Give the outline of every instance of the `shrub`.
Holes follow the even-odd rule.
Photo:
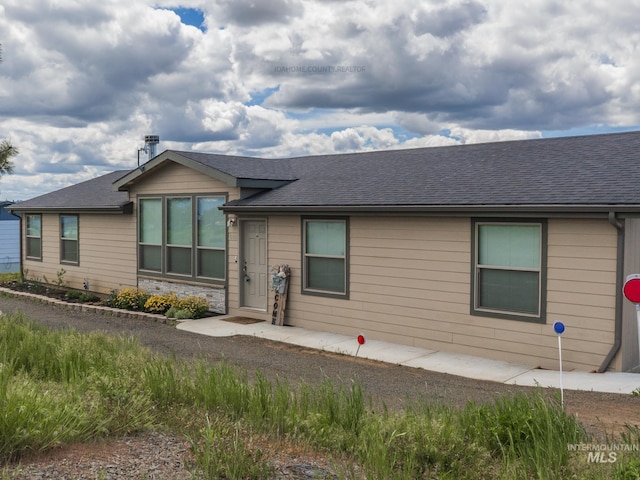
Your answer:
[[[199,318],[203,317],[208,310],[209,310],[210,306],[206,299],[196,296],[188,296],[177,300],[175,306],[179,311],[184,310],[189,311],[189,316],[184,318]],[[184,317],[178,317],[176,314],[176,318],[182,318]]]
[[[146,301],[144,305],[144,310],[150,313],[163,314],[168,311],[171,307],[175,305],[178,300],[175,293],[169,293],[171,294],[154,295],[150,296]]]
[[[168,318],[174,318],[180,320],[191,319],[192,315],[191,311],[186,309],[181,309],[176,306],[172,306],[165,314]]]
[[[115,308],[140,311],[144,309],[144,306],[147,300],[150,296],[146,291],[136,288],[127,288],[120,291],[113,291],[105,303],[109,306]]]
[[[179,320],[183,320],[195,318],[188,309],[179,309],[175,314],[175,318]]]
[[[100,300],[99,296],[93,293],[85,292],[83,292],[78,298],[80,302],[96,302]]]
[[[76,299],[74,300],[79,300],[80,298],[83,294],[84,293],[78,290],[71,290],[66,293],[66,297],[71,300]]]
[[[135,288],[129,288],[119,291],[112,291],[110,295],[105,302],[106,305],[113,308],[142,311],[153,313],[165,314],[167,317],[180,319],[199,318],[203,317],[210,308],[209,304],[205,298],[192,295],[182,298],[177,298],[175,293],[160,295],[151,295],[143,290]]]

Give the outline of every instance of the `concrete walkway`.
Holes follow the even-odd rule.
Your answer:
[[[560,387],[560,375],[558,371],[542,370],[528,366],[470,356],[395,344],[374,340],[368,340],[358,349],[357,339],[349,336],[315,331],[298,327],[276,326],[263,321],[246,325],[224,320],[232,317],[224,316],[193,320],[182,321],[177,325],[178,329],[204,335],[223,337],[238,335],[253,336],[315,349],[348,355],[356,355],[363,358],[471,378],[525,386]],[[640,387],[640,375],[635,373],[618,373],[614,372],[596,373],[573,371],[564,372],[562,378],[563,389],[630,394]]]

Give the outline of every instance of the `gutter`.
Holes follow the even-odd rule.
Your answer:
[[[611,362],[620,349],[622,336],[622,314],[623,304],[622,293],[624,278],[624,248],[625,244],[624,237],[624,226],[617,220],[615,211],[610,211],[608,216],[610,224],[617,230],[618,237],[617,238],[616,294],[615,311],[614,342],[611,349],[597,371],[597,373],[602,373],[607,370]]]
[[[31,207],[29,206],[21,207],[20,203],[16,203],[14,208],[10,208],[9,211],[13,214],[14,212],[31,213],[86,213],[109,214],[129,214],[133,212],[133,202],[128,202],[122,205],[86,207],[79,206],[75,207],[51,207],[41,206]]]
[[[218,208],[228,214],[240,214],[303,215],[360,215],[364,216],[379,215],[414,215],[419,214],[433,216],[467,216],[471,215],[510,216],[526,217],[533,216],[538,217],[542,215],[550,217],[571,215],[576,217],[593,218],[600,218],[608,216],[612,213],[611,209],[614,208],[618,214],[631,213],[636,214],[640,209],[640,204],[626,205],[561,205],[557,204],[541,205],[379,205],[372,204],[362,205],[262,205],[238,204],[236,199]]]

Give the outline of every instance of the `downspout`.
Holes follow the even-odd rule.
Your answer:
[[[23,239],[27,234],[23,235],[23,214],[16,215],[12,209],[10,213],[18,218],[19,224],[19,269],[20,281],[24,281],[24,275],[23,254]]]
[[[611,362],[620,349],[622,333],[622,314],[623,304],[622,293],[624,278],[624,226],[617,220],[615,212],[610,211],[608,217],[610,224],[617,229],[617,255],[616,278],[615,324],[614,329],[614,344],[606,357],[596,372],[601,374],[607,370]]]

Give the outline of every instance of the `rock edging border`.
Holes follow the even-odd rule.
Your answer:
[[[5,287],[0,287],[0,293],[7,294],[14,297],[25,297],[37,302],[44,303],[61,308],[66,308],[73,311],[79,311],[118,317],[143,320],[149,320],[164,324],[175,325],[176,323],[174,319],[170,319],[164,315],[120,309],[99,305],[80,303],[74,303],[27,292],[16,291]]]

